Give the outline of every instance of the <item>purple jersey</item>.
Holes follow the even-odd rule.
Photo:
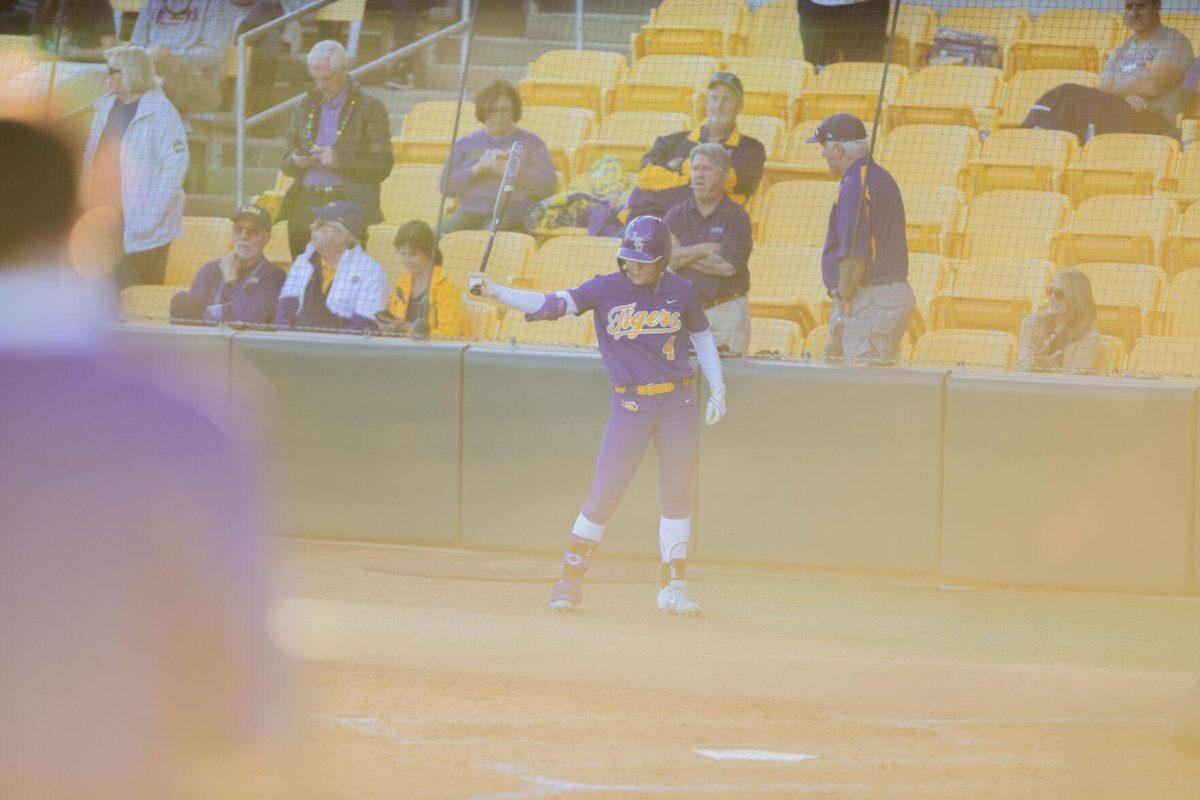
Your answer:
[[[707,330],[709,326],[698,292],[690,281],[667,271],[657,283],[637,286],[622,272],[597,276],[570,291],[580,314],[592,309],[601,356],[613,386],[659,383],[689,377],[692,373],[689,355],[692,346],[690,334]]]

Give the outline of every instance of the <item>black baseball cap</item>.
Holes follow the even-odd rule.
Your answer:
[[[853,114],[842,112],[830,116],[820,123],[814,135],[807,140],[808,143],[841,142],[861,140],[867,138],[867,133],[864,123]]]
[[[248,204],[235,211],[229,218],[233,221],[244,220],[248,221],[259,229],[265,232],[270,232],[272,229],[273,221],[270,212],[256,204]]]
[[[719,83],[725,84],[729,86],[740,96],[744,96],[744,88],[742,82],[734,73],[725,71],[719,71],[712,74],[707,88],[711,89],[715,85]]]

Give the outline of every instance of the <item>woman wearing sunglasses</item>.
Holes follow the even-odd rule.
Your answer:
[[[1097,313],[1091,285],[1087,276],[1078,270],[1069,269],[1056,272],[1051,286],[1047,290],[1047,302],[1044,307],[1029,314],[1022,323],[1018,368],[1031,369],[1092,370],[1095,366],[1099,344],[1099,333],[1095,325]]]

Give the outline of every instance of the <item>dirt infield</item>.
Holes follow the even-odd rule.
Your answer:
[[[575,615],[548,613],[542,604],[556,567],[551,560],[393,547],[289,543],[273,623],[279,645],[300,661],[306,794],[334,798],[875,798],[1200,798],[1200,763],[1173,750],[1166,721],[1200,670],[1200,600],[939,585],[891,578],[728,569],[697,569],[694,593],[707,610],[700,619],[664,618],[654,609],[656,565],[609,563]]]

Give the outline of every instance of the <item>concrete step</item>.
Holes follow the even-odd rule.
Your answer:
[[[526,66],[548,51],[563,49],[575,49],[574,39],[515,38],[511,37],[474,37],[471,56],[473,64]],[[438,64],[459,63],[461,55],[461,38],[453,37],[438,43],[436,58]],[[624,43],[588,43],[589,49],[593,49],[620,52],[628,58],[631,52],[627,38]]]
[[[497,79],[503,79],[515,85],[527,73],[527,65],[519,66],[497,66],[473,64],[467,76],[467,96],[471,97],[486,85]],[[459,64],[446,64],[433,67],[425,77],[424,88],[454,93],[456,98],[461,76]]]
[[[621,0],[616,3],[605,4],[597,0],[587,0],[585,7],[584,26],[584,36],[585,48],[601,48],[605,45],[628,47],[631,35],[649,21],[649,12],[657,3],[644,4],[635,0]],[[526,35],[531,38],[569,41],[573,43],[575,39],[575,17],[573,13],[538,13],[528,17]],[[605,13],[592,6],[612,6],[614,12],[619,10],[624,13]],[[641,4],[646,6],[644,13],[637,13]]]

